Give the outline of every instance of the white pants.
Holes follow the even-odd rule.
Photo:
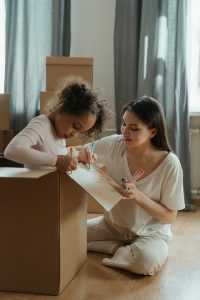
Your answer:
[[[107,266],[125,269],[131,272],[141,274],[148,275],[152,275],[162,267],[166,260],[168,256],[168,246],[166,242],[162,239],[158,237],[152,236],[136,236],[129,230],[116,225],[110,223],[105,220],[103,216],[88,220],[87,226],[88,238],[88,251],[103,252],[103,253],[114,254],[111,258],[107,258],[103,259],[102,263]],[[115,253],[114,252],[115,246],[119,246]]]

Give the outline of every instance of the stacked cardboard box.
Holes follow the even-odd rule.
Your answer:
[[[10,129],[10,121],[9,102],[9,95],[7,94],[0,94],[0,153],[3,153],[8,143],[9,143],[13,136],[13,131],[14,130]]]
[[[46,62],[46,87],[47,91],[52,91],[57,90],[57,86],[59,86],[59,82],[64,78],[68,76],[80,76],[91,84],[93,83],[93,60],[92,58],[76,57],[47,57]]]
[[[93,59],[85,57],[46,57],[46,91],[41,91],[40,96],[40,115],[46,112],[45,108],[50,101],[57,96],[57,89],[59,91],[62,80],[69,76],[79,76],[81,77],[92,85],[93,81]],[[79,145],[83,143],[82,139],[76,138],[68,139],[68,145]]]
[[[79,76],[90,83],[92,86],[93,80],[93,58],[75,57],[46,57],[46,91],[42,91],[40,94],[40,114],[45,113],[45,108],[47,104],[50,100],[56,96],[56,91],[60,89],[60,87],[62,80],[69,76]]]

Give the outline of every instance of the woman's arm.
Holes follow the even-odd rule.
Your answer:
[[[123,186],[120,190],[120,193],[125,197],[134,201],[154,218],[166,224],[170,224],[175,220],[177,215],[177,211],[176,210],[172,210],[168,208],[162,204],[153,200],[149,198],[136,188],[136,186],[132,184],[127,183],[128,189],[124,189]]]

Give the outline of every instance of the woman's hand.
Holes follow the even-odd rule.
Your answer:
[[[139,190],[137,188],[134,184],[128,183],[124,184],[123,184],[119,190],[120,193],[123,197],[123,199],[130,199],[134,201],[154,218],[166,224],[171,224],[175,219],[177,215],[177,211],[172,210],[168,208],[162,204],[149,198]]]
[[[139,199],[141,195],[141,191],[140,191],[136,188],[135,184],[127,183],[126,184],[122,184],[120,189],[119,190],[120,194],[125,198],[132,199],[137,202]]]
[[[57,158],[56,167],[59,171],[66,172],[70,172],[77,169],[78,160],[75,158],[71,157],[68,155],[58,155]]]

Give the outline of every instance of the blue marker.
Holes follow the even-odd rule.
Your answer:
[[[128,190],[127,182],[125,178],[122,178],[121,180],[121,184],[125,187],[124,188]]]
[[[89,164],[89,170],[91,168],[91,164],[94,151],[94,145],[95,145],[93,141],[90,145],[91,152],[90,156],[91,154],[91,158]]]

